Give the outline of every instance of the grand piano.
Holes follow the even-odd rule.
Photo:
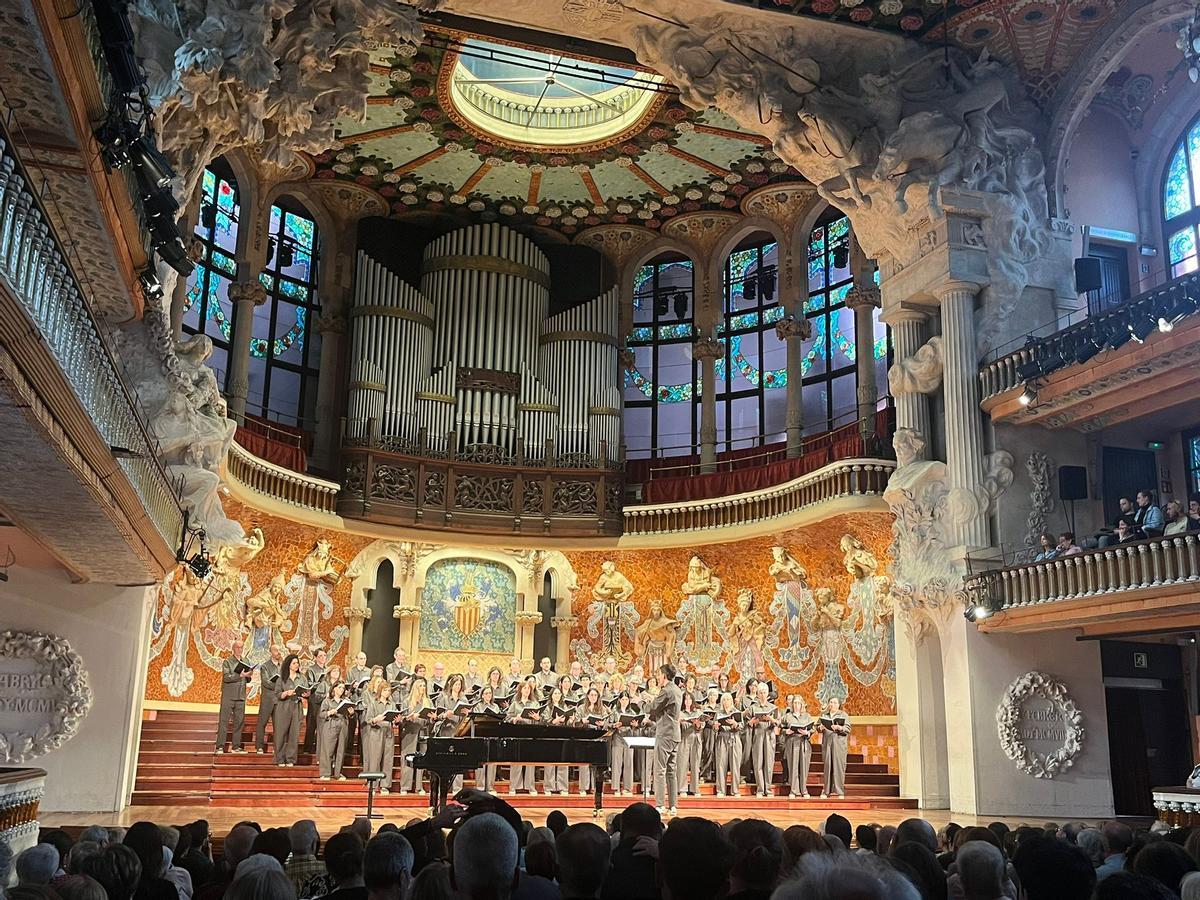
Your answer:
[[[565,726],[511,723],[494,716],[477,714],[466,718],[453,736],[432,737],[427,740],[424,752],[413,755],[413,766],[431,773],[431,805],[435,812],[446,806],[449,785],[457,775],[489,765],[587,765],[592,767],[596,816],[602,812],[603,788],[609,769],[608,734],[604,729],[582,726]]]

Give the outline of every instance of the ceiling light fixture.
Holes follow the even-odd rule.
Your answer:
[[[1191,17],[1179,28],[1176,44],[1177,49],[1181,52],[1184,60],[1188,65],[1188,73],[1190,80],[1194,83],[1200,83],[1200,4],[1193,11]]]

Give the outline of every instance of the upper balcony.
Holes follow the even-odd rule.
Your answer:
[[[994,422],[1035,423],[1051,429],[1068,427],[1083,431],[1093,431],[1170,407],[1195,397],[1200,370],[1192,364],[1200,352],[1200,316],[1194,315],[1200,307],[1200,274],[1192,273],[1175,279],[1045,337],[1030,337],[1025,345],[985,363],[980,370],[982,405]],[[1153,391],[1133,391],[1131,386],[1152,377]]]
[[[5,513],[52,552],[81,579],[126,583],[154,581],[173,565],[183,514],[136,399],[126,383],[108,342],[106,328],[93,311],[73,267],[78,255],[65,246],[15,149],[11,133],[0,124],[0,387],[0,433],[5,434],[5,452],[0,455],[0,471],[5,477],[0,497]]]

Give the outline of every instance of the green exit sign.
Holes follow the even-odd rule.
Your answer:
[[[1165,443],[1161,441],[1152,440],[1147,442],[1147,449],[1155,451],[1160,451],[1165,449]]]

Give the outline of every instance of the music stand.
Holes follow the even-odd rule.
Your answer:
[[[369,821],[374,818],[385,818],[381,815],[377,816],[373,813],[373,797],[377,784],[384,776],[384,772],[362,772],[358,777],[366,782],[367,788],[367,796],[366,817]]]
[[[642,779],[643,791],[643,800],[651,796],[653,785],[648,783],[650,752],[656,748],[656,738],[651,736],[622,736],[622,738],[630,748],[643,751]]]

